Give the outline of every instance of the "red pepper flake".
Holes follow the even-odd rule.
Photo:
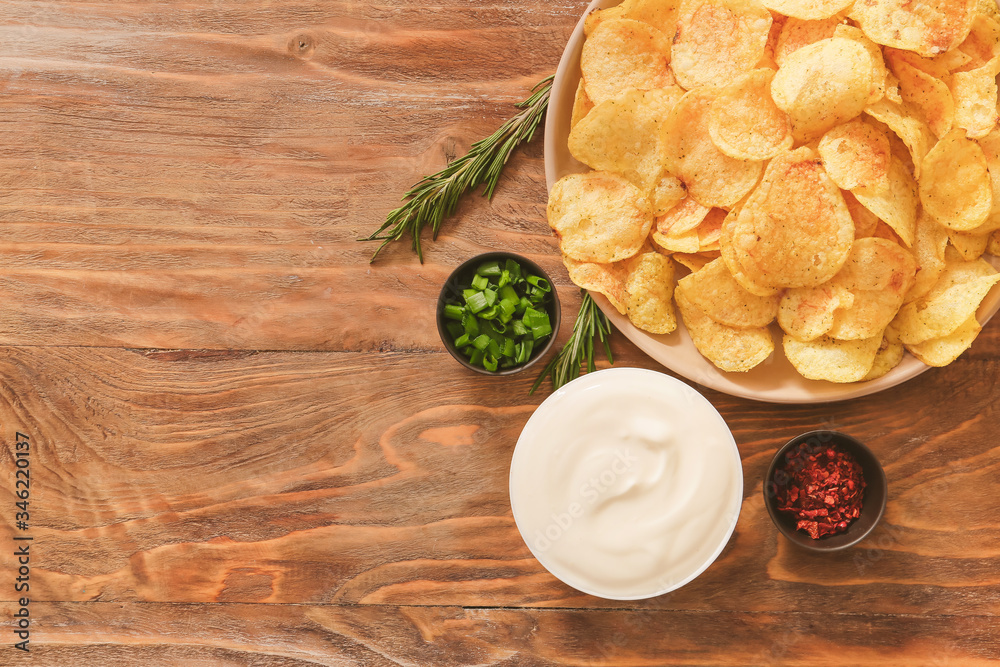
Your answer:
[[[776,482],[786,478],[787,484],[777,484],[777,506],[779,510],[793,514],[797,521],[796,528],[807,532],[813,540],[845,531],[850,523],[860,516],[865,484],[861,468],[853,456],[831,444],[821,445],[806,442],[786,454],[785,464],[776,475]]]

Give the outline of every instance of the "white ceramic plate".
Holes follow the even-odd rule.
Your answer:
[[[805,379],[797,373],[781,352],[779,330],[775,329],[776,351],[768,360],[747,373],[731,373],[720,371],[697,351],[682,324],[674,333],[667,335],[653,335],[636,328],[601,295],[593,293],[595,301],[618,330],[656,361],[686,378],[702,385],[732,395],[774,403],[813,403],[839,401],[871,394],[893,387],[926,371],[928,367],[907,352],[898,366],[881,378],[863,383],[840,384]],[[567,146],[574,96],[580,77],[580,54],[584,38],[582,16],[564,51],[554,80],[545,127],[544,146],[546,179],[549,190],[561,176],[589,170],[570,155]],[[994,289],[983,303],[978,313],[979,321],[985,323],[1000,309],[1000,290]],[[594,10],[618,5],[621,0],[593,0],[583,17]],[[992,264],[1000,270],[1000,259],[986,256]]]

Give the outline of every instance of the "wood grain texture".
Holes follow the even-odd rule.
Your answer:
[[[769,406],[704,390],[733,429],[743,460],[745,495],[737,532],[717,562],[695,581],[670,595],[633,603],[587,597],[558,582],[532,558],[512,522],[506,473],[518,432],[547,392],[527,395],[535,373],[489,379],[463,371],[442,349],[432,317],[437,293],[449,270],[478,251],[506,247],[534,259],[556,278],[568,324],[579,305],[546,223],[542,147],[538,138],[514,156],[493,199],[467,198],[419,264],[403,243],[368,264],[374,245],[355,241],[377,227],[408,187],[497,128],[536,81],[552,72],[586,1],[352,1],[0,2],[0,469],[0,558],[0,626],[8,634],[17,600],[13,480],[15,432],[32,438],[31,553],[32,654],[25,656],[0,639],[0,664],[63,665],[979,665],[999,661],[997,615],[1000,610],[1000,447],[997,440],[1000,325],[991,323],[963,359],[877,396],[822,406]],[[762,507],[761,479],[775,449],[802,430],[835,426],[869,443],[885,464],[891,491],[885,521],[861,547],[822,557],[798,550],[778,536]],[[618,365],[660,368],[617,334],[612,340]]]

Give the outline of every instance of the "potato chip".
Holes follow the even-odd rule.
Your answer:
[[[650,195],[650,199],[651,209],[654,217],[662,216],[684,199],[687,195],[686,190],[682,182],[674,176],[667,174],[661,172],[661,176],[654,187]]]
[[[713,208],[702,222],[698,226],[696,231],[698,235],[700,250],[701,252],[710,251],[718,251],[720,247],[721,232],[722,224],[728,213],[723,209]]]
[[[671,67],[678,83],[687,90],[703,86],[724,86],[731,82],[733,76],[753,69],[763,56],[772,21],[771,14],[756,0],[682,0],[673,46]]]
[[[987,16],[995,21],[1000,22],[1000,8],[995,0],[977,0],[977,9],[978,13]]]
[[[767,359],[773,351],[774,346],[770,331],[766,328],[752,328],[744,329],[724,326],[714,321],[687,300],[679,290],[675,290],[674,297],[690,338],[700,353],[721,370],[729,372],[745,372],[755,367]]]
[[[902,99],[920,112],[921,116],[935,136],[942,137],[951,129],[955,118],[955,106],[951,91],[945,82],[918,68],[901,58],[889,58],[897,78]]]
[[[622,10],[622,18],[637,20],[647,23],[658,29],[672,40],[677,28],[677,19],[680,6],[680,0],[626,0],[620,6]]]
[[[853,193],[859,202],[881,220],[887,223],[907,247],[912,246],[916,222],[918,198],[916,185],[899,159],[893,156],[891,160],[888,189],[881,192],[874,192],[865,187],[856,188]]]
[[[881,47],[872,41],[858,28],[845,24],[838,24],[832,36],[855,40],[865,48],[872,60],[872,86],[868,100],[869,105],[876,102],[884,96],[886,90],[888,71],[885,64]]]
[[[645,91],[634,89],[626,91],[617,97],[598,104],[571,131],[568,140],[569,150],[576,159],[596,170],[603,170],[619,174],[644,191],[650,190],[661,177],[663,151],[661,125],[682,95],[682,91],[675,87]]]
[[[991,208],[986,221],[973,231],[980,232],[995,231],[1000,229],[1000,129],[995,128],[986,136],[978,139],[977,142],[982,150],[986,159],[991,185]]]
[[[785,16],[772,12],[772,23],[769,32],[763,55],[755,66],[755,69],[766,68],[774,70],[778,70],[778,65],[775,60],[775,56],[778,39],[781,31],[787,19]]]
[[[924,296],[937,282],[945,268],[945,252],[949,240],[945,228],[940,225],[926,214],[922,212],[918,217],[915,232],[915,238],[912,248],[918,268],[914,284],[904,298],[904,302],[908,303]]]
[[[571,129],[594,108],[594,104],[587,95],[584,86],[582,78],[578,85],[574,100],[574,104],[572,109],[570,125]]]
[[[856,241],[847,262],[831,282],[850,291],[854,297],[853,302],[849,307],[837,310],[833,317],[833,324],[827,332],[827,336],[840,340],[856,340],[879,336],[893,319],[903,303],[904,296],[913,284],[916,271],[916,262],[910,253],[893,242],[878,238],[867,238]]]
[[[922,298],[904,305],[894,320],[894,327],[898,330],[903,344],[910,345],[949,335],[976,313],[979,306],[1000,276],[988,263],[980,259],[973,262],[966,262],[956,259],[946,259],[946,268],[933,288]]]
[[[779,325],[785,333],[801,341],[809,341],[814,340],[827,333],[833,325],[835,313],[839,310],[849,308],[854,303],[854,295],[843,286],[829,283],[820,286],[808,288],[795,288],[787,290],[781,298],[777,318]]]
[[[975,15],[971,27],[970,33],[955,51],[966,56],[969,60],[961,66],[968,65],[968,69],[976,69],[989,61],[994,57],[1000,54],[1000,25],[996,18],[980,12]]]
[[[854,4],[848,14],[874,42],[888,46],[911,50],[928,57],[939,55],[959,45],[969,33],[978,0],[860,0]]]
[[[831,18],[851,5],[855,0],[762,0],[765,6],[769,9],[787,16],[804,20],[817,20]]]
[[[619,95],[630,88],[645,90],[668,88],[675,82],[668,66],[670,59],[670,39],[658,30],[643,22],[624,19],[608,19],[600,22],[584,43],[581,53],[581,66],[586,92],[595,105]]]
[[[700,253],[674,253],[672,256],[673,259],[693,272],[699,270],[716,259]]]
[[[857,119],[835,127],[825,133],[819,142],[818,151],[828,175],[842,189],[851,190],[864,185],[870,192],[883,192],[889,187],[890,149],[888,138],[879,130],[867,123]]]
[[[941,367],[950,364],[972,345],[982,328],[978,321],[975,317],[971,317],[951,333],[945,336],[930,339],[921,343],[907,345],[906,349],[924,364],[934,367]]]
[[[722,153],[713,142],[709,130],[709,110],[718,93],[715,89],[702,88],[687,92],[674,107],[664,125],[665,160],[668,170],[679,177],[686,186],[689,195],[704,206],[729,208],[741,199],[753,188],[760,176],[762,162],[736,159]]]
[[[952,246],[965,261],[972,261],[977,259],[985,253],[990,237],[990,233],[980,233],[976,234],[959,232],[948,229],[947,235]]]
[[[920,200],[925,210],[939,223],[951,229],[965,231],[976,228],[985,221],[992,208],[992,186],[984,153],[977,143],[966,138],[964,129],[955,129],[943,138],[928,152],[923,161],[919,186]]]
[[[817,138],[824,132],[859,115],[867,105],[872,86],[872,60],[867,50],[855,40],[833,37],[799,48],[785,59],[771,83],[771,93],[775,104],[789,115],[795,140],[805,142]]]
[[[547,214],[549,224],[558,236],[562,252],[574,260],[605,263],[622,260],[637,253],[647,238],[653,221],[647,199],[639,189],[620,176],[604,172],[592,172],[584,174],[569,174],[554,184],[550,193]]]
[[[688,301],[717,323],[737,328],[760,327],[766,326],[775,319],[778,309],[779,295],[764,297],[754,295],[746,290],[733,278],[721,257],[678,281],[677,289],[682,292]]]
[[[855,239],[873,236],[880,221],[874,214],[862,205],[850,191],[841,191],[855,226]]]
[[[606,20],[624,18],[624,6],[621,5],[600,10],[596,10],[587,15],[584,22],[584,33],[589,37],[600,23]]]
[[[789,18],[783,25],[775,47],[775,62],[781,66],[790,54],[803,47],[821,40],[833,37],[842,18],[836,16],[820,20],[803,20],[795,18]]]
[[[720,254],[734,278],[745,289],[752,294],[760,296],[769,296],[779,293],[779,289],[761,284],[753,279],[746,273],[733,245],[732,241],[738,217],[742,207],[732,209],[724,220],[720,238]]]
[[[896,104],[902,104],[903,102],[902,98],[899,92],[899,84],[898,80],[892,72],[887,70],[886,72],[885,93],[884,98]]]
[[[579,262],[563,254],[563,263],[566,268],[571,281],[576,285],[585,289],[603,294],[617,311],[623,315],[627,312],[628,300],[628,294],[626,290],[626,283],[632,258],[613,263]]]
[[[951,93],[955,102],[955,126],[965,129],[968,138],[982,138],[989,134],[997,125],[998,115],[997,103],[998,93],[996,78],[1000,71],[1000,55],[981,67],[969,71],[953,73],[951,80]]]
[[[789,117],[775,106],[770,94],[770,84],[775,72],[769,69],[756,69],[741,76],[722,90],[712,103],[709,114],[709,133],[716,146],[725,154],[738,159],[751,160],[766,160],[792,147],[793,141]]]
[[[730,244],[744,273],[754,282],[774,288],[815,286],[827,281],[840,270],[846,260],[854,239],[854,224],[838,187],[830,180],[814,152],[806,147],[778,155],[769,163],[761,183],[740,211],[732,227]],[[723,258],[727,257],[727,232],[724,224],[723,235]]]
[[[965,66],[973,60],[971,56],[956,48],[933,58],[934,61],[949,72],[953,72]]]
[[[656,252],[646,252],[630,260],[630,268],[625,287],[627,296],[626,313],[629,319],[636,327],[654,334],[667,334],[675,330],[677,325],[672,303],[674,288],[674,264],[670,259]]]
[[[701,205],[691,197],[686,197],[680,201],[662,216],[657,217],[655,221],[656,229],[660,234],[677,236],[696,229],[709,213],[712,208]]]
[[[654,230],[650,239],[657,249],[666,254],[679,253],[696,253],[700,251],[701,247],[698,233],[696,229],[677,233],[669,233],[665,234]]]
[[[905,105],[892,101],[888,87],[886,97],[874,104],[868,105],[865,109],[865,113],[883,123],[893,131],[906,146],[914,166],[913,177],[919,179],[921,174],[920,170],[923,159],[935,140],[933,135],[925,123]]]
[[[995,256],[1000,257],[1000,232],[995,231],[991,233],[987,248],[987,253]]]
[[[798,372],[806,378],[816,380],[824,380],[837,383],[848,383],[862,380],[872,368],[883,338],[880,332],[878,336],[861,340],[837,340],[824,336],[812,341],[804,342],[788,335],[783,336],[783,348],[786,356]]]
[[[883,376],[898,365],[902,359],[904,352],[904,348],[897,335],[891,327],[887,327],[883,335],[883,339],[877,352],[872,367],[861,381],[869,381]]]
[[[940,80],[946,80],[950,71],[936,58],[926,58],[918,54],[911,51],[892,48],[885,48],[883,51],[885,59],[895,71],[896,67],[901,63],[907,64],[931,76]]]

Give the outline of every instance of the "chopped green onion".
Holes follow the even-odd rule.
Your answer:
[[[484,351],[475,348],[472,354],[469,359],[470,364],[475,365],[482,365],[484,357]]]
[[[514,356],[515,352],[515,344],[513,339],[509,338],[505,338],[501,352],[504,357],[510,357]]]
[[[476,290],[481,291],[485,290],[489,285],[489,279],[481,275],[477,275],[473,277],[471,282],[472,288]]]
[[[551,291],[551,287],[550,283],[546,280],[542,278],[532,275],[526,277],[526,281],[530,284],[543,292],[547,293]]]
[[[495,358],[501,357],[501,349],[497,340],[495,339],[491,339],[488,344],[485,350],[487,355],[491,355]]]
[[[505,287],[511,283],[511,279],[510,272],[506,269],[502,269],[500,277],[498,284],[499,287]]]
[[[496,304],[498,299],[498,295],[497,291],[489,289],[484,289],[483,294],[485,295],[488,306],[492,306]]]
[[[530,328],[531,329],[533,340],[537,340],[546,336],[552,333],[551,326],[547,323]]]
[[[456,320],[461,320],[463,316],[463,308],[456,304],[446,304],[444,308],[444,316],[449,319]]]
[[[488,352],[483,358],[483,367],[487,370],[493,372],[497,370],[498,365],[498,361],[496,357],[490,355]]]
[[[450,321],[445,325],[448,331],[452,338],[456,338],[464,334],[464,327],[458,322]]]
[[[473,314],[467,312],[463,317],[462,323],[466,334],[471,337],[479,336],[480,328],[478,320]]]
[[[487,320],[491,320],[497,317],[499,313],[499,307],[494,305],[479,312],[478,314],[481,319]]]
[[[489,344],[492,340],[487,334],[482,334],[472,341],[472,346],[481,351],[486,350]]]
[[[519,301],[520,298],[513,286],[508,284],[500,287],[499,292],[499,296],[502,301],[511,301],[516,305]]]
[[[501,275],[501,271],[498,260],[482,263],[476,270],[476,274],[481,277],[497,277]]]
[[[471,342],[469,337],[467,333],[462,333],[455,339],[454,343],[457,348],[463,348],[468,346]]]
[[[489,305],[487,302],[487,298],[484,292],[476,292],[466,298],[466,304],[469,310],[474,314],[478,313],[484,309]]]
[[[526,335],[528,332],[528,328],[524,325],[522,320],[518,319],[511,320],[511,326],[510,331],[514,336],[519,337]]]
[[[512,282],[516,282],[520,279],[522,274],[520,265],[515,261],[511,259],[507,259],[505,263],[505,269],[509,272]]]

